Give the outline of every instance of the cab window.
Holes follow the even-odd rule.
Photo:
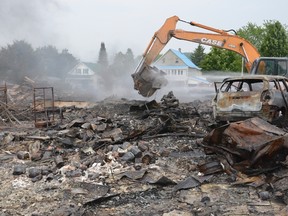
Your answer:
[[[275,72],[278,73],[275,70],[275,62],[274,60],[264,59],[265,60],[260,60],[260,61],[257,68],[256,74],[271,75],[276,75]]]
[[[287,70],[287,61],[283,60],[279,60],[277,63],[277,67],[278,65],[277,69],[278,75],[285,75]]]

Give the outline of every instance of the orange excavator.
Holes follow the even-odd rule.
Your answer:
[[[249,73],[257,74],[266,74],[265,69],[267,62],[274,65],[274,71],[279,71],[276,67],[278,64],[278,60],[284,60],[286,63],[286,68],[284,68],[285,73],[287,73],[287,65],[288,59],[280,58],[260,58],[260,55],[255,47],[248,41],[230,32],[234,30],[225,31],[194,22],[189,22],[182,20],[176,16],[172,16],[166,20],[162,27],[157,31],[155,33],[145,51],[143,57],[132,76],[134,83],[134,87],[143,97],[150,97],[159,89],[167,83],[164,73],[151,65],[156,58],[172,37],[173,38],[189,41],[201,44],[220,48],[233,51],[244,57],[245,61],[245,67]],[[176,29],[176,26],[179,21],[200,28],[213,32],[211,33],[194,32]]]

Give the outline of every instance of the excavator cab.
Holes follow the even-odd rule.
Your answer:
[[[142,62],[138,67],[135,72],[132,76],[134,83],[134,89],[139,91],[138,92],[138,93],[145,97],[149,97],[153,95],[155,91],[159,89],[164,86],[166,86],[168,82],[166,78],[165,77],[165,72],[162,71],[155,67],[150,66],[146,64],[142,61]]]
[[[253,63],[251,71],[251,74],[257,74],[276,75],[284,76],[288,77],[288,58],[286,57],[261,57],[257,59],[253,62]]]

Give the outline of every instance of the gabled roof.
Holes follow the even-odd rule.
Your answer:
[[[93,71],[95,72],[99,71],[99,65],[97,63],[85,62],[81,62],[83,63]]]
[[[170,49],[175,55],[185,63],[188,67],[195,68],[200,70],[202,68],[197,67],[186,55],[177,50],[171,49]]]
[[[69,74],[76,68],[81,65],[84,65],[94,72],[95,75],[99,69],[99,65],[95,63],[86,62],[82,62],[80,61],[67,73]]]
[[[177,70],[182,69],[186,69],[189,67],[187,65],[173,66],[175,65],[170,66],[172,65],[160,65],[158,66],[157,67],[157,68],[162,70],[169,69],[179,69]]]

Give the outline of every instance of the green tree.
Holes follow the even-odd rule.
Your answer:
[[[135,61],[134,56],[132,50],[128,48],[125,54],[121,52],[116,53],[112,62],[108,69],[109,73],[104,73],[104,75],[102,75],[103,79],[103,82],[104,86],[109,86],[109,90],[122,89],[132,84],[131,74],[135,68]]]
[[[129,47],[124,55],[122,52],[118,52],[115,56],[112,64],[110,68],[112,72],[114,75],[123,77],[127,76],[131,74],[135,68],[135,62],[134,55],[131,49]]]
[[[245,26],[241,28],[237,31],[238,35],[248,41],[257,48],[261,56],[288,56],[288,43],[287,36],[288,34],[286,28],[278,21],[270,21],[263,24],[263,26],[259,26],[253,23],[249,23]],[[199,66],[204,70],[211,70],[234,71],[240,71],[242,63],[242,58],[239,54],[226,50],[215,50],[218,48],[212,48],[211,51],[204,59]]]
[[[1,75],[3,77],[8,78],[12,81],[17,82],[21,82],[25,76],[30,76],[32,77],[37,67],[35,55],[34,50],[30,44],[23,40],[19,40],[21,41],[14,41],[13,44],[9,45],[8,46],[1,49],[0,61]]]
[[[99,74],[98,74],[101,78],[101,83],[106,91],[107,91],[113,87],[113,82],[114,76],[111,70],[111,67],[109,67],[108,59],[105,44],[104,42],[101,42],[101,44],[98,59],[97,63],[99,67]]]
[[[108,60],[107,53],[106,49],[105,44],[104,42],[101,42],[101,45],[98,58],[98,62],[97,63],[104,69],[106,69],[108,66]]]
[[[205,54],[206,55],[204,51],[205,51],[205,49],[200,43],[195,50],[191,53],[190,58],[194,64],[195,64],[200,67],[201,67],[201,61],[205,58]]]
[[[70,53],[69,53],[68,49],[63,49],[61,53],[59,55],[59,61],[61,62],[60,75],[61,76],[66,76],[68,71],[70,70],[77,64],[78,60]]]
[[[200,65],[203,70],[209,71],[213,70],[220,71],[241,71],[241,64],[242,64],[241,60],[241,56],[231,51],[213,47],[212,46],[211,50],[205,57],[201,62],[201,65]]]
[[[68,51],[68,49],[63,49],[61,53],[59,53],[56,47],[49,45],[47,46],[41,47],[36,49],[35,54],[37,59],[38,67],[38,74],[41,74],[40,73],[44,76],[49,76],[60,77],[60,78],[64,77],[71,68],[77,63],[77,59],[71,54]]]
[[[203,70],[211,70],[232,71],[241,71],[242,69],[242,57],[237,53],[231,51],[213,47],[210,52],[206,55],[199,65]],[[247,25],[241,28],[237,31],[237,34],[248,41],[258,49],[259,49],[262,43],[264,35],[265,30],[266,29],[262,27],[252,23],[248,23]]]
[[[77,61],[76,58],[65,49],[60,53],[58,51],[55,47],[50,45],[37,48],[35,51],[30,44],[22,40],[20,41],[16,41],[11,45],[7,45],[7,47],[2,47],[0,53],[0,74],[1,78],[6,80],[10,80],[17,83],[21,82],[25,76],[27,76],[33,79],[36,78],[44,78],[44,79],[48,76],[62,77],[66,75],[69,70],[75,65]]]
[[[40,47],[36,49],[35,54],[37,58],[38,70],[43,76],[54,76],[59,74],[59,63],[60,65],[59,59],[59,55],[58,51],[55,46],[47,45],[49,46]]]
[[[115,78],[115,76],[117,77],[121,76],[121,73],[122,75],[124,70],[125,64],[125,56],[122,52],[118,52],[114,57],[113,62],[110,67],[110,70]]]
[[[132,49],[128,48],[125,54],[125,63],[127,66],[127,71],[130,71],[133,67],[134,69],[135,63],[134,55]]]
[[[279,57],[286,56],[288,55],[288,44],[287,31],[283,25],[278,21],[269,21],[264,24],[264,25],[266,29],[264,38],[260,48],[261,55],[264,56],[271,57],[275,56]]]
[[[129,48],[128,48],[125,54],[124,63],[125,67],[122,69],[124,69],[124,73],[129,76],[132,74],[135,69],[136,65],[134,55],[131,49]]]
[[[237,32],[238,35],[243,38],[250,42],[253,45],[259,50],[261,46],[264,37],[265,29],[265,28],[261,26],[259,26],[250,22],[248,24],[240,28]]]

